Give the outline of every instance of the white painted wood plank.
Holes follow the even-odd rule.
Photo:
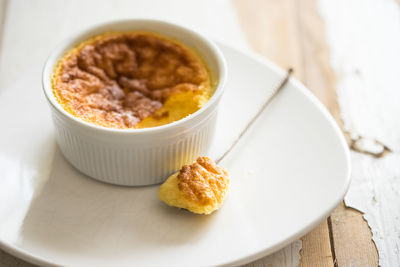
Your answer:
[[[391,153],[384,157],[377,159],[368,155],[356,152],[352,152],[353,172],[352,176],[353,180],[348,193],[345,199],[346,205],[359,210],[364,213],[364,217],[368,222],[371,227],[374,241],[378,249],[379,255],[379,262],[381,266],[400,266],[400,193],[400,154],[396,153]]]
[[[346,130],[356,136],[378,140],[392,150],[400,152],[400,118],[399,114],[400,108],[400,94],[399,85],[400,69],[398,65],[400,61],[400,8],[395,0],[345,0],[337,1],[321,0],[320,10],[326,24],[327,40],[331,47],[331,63],[338,77],[337,86],[338,99]]]
[[[22,73],[27,73],[31,69],[41,68],[48,54],[57,44],[73,33],[100,22],[124,18],[155,18],[173,21],[204,32],[212,37],[244,49],[248,49],[247,43],[241,32],[239,24],[229,0],[186,1],[182,0],[162,1],[163,0],[141,1],[118,0],[110,1],[97,1],[93,0],[83,1],[76,0],[70,1],[60,1],[44,0],[32,1],[14,0],[9,3],[8,14],[4,29],[4,34],[2,38],[3,47],[0,57],[0,90],[7,90],[12,83],[19,78]],[[255,266],[297,266],[299,262],[299,252],[301,248],[301,241],[297,241],[285,248],[265,258],[255,262]],[[10,262],[10,258],[3,260],[0,253],[0,264]],[[40,84],[40,76],[36,80]],[[24,263],[16,259],[15,262]],[[5,0],[0,0],[1,4]]]
[[[359,210],[363,213],[373,233],[373,239],[377,246],[380,266],[400,266],[400,131],[400,94],[399,85],[400,69],[398,65],[400,61],[400,9],[398,3],[394,0],[342,0],[338,1],[320,0],[320,12],[325,22],[328,43],[331,49],[331,62],[337,78],[336,90],[345,128],[357,142],[352,146],[356,149],[365,153],[352,152],[353,178],[349,191],[345,198],[346,205]],[[381,158],[374,157],[370,154],[379,154],[388,147],[391,151]]]

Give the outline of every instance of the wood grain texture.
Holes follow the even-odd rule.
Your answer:
[[[295,7],[292,0],[271,0],[267,1],[261,0],[234,0],[234,4],[243,30],[248,39],[250,44],[255,51],[271,60],[283,68],[294,67],[295,71],[294,76],[303,81],[304,72],[301,49],[299,42],[298,30],[295,19]]]
[[[325,219],[321,224],[312,231],[306,235],[302,239],[302,249],[300,252],[300,267],[317,266],[323,266],[330,267],[334,266],[334,257],[331,250],[328,223]]]
[[[338,266],[378,266],[378,255],[374,244],[372,241],[372,235],[370,230],[360,212],[354,209],[345,206],[342,202],[332,214],[331,217],[332,232],[336,258]]]

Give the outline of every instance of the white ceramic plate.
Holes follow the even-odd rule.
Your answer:
[[[231,172],[231,188],[224,206],[217,212],[209,216],[194,215],[186,211],[168,207],[156,199],[158,186],[135,188],[121,187],[100,183],[79,173],[65,161],[56,147],[48,108],[39,85],[40,71],[35,69],[25,74],[10,88],[0,94],[0,238],[0,248],[28,261],[42,265],[95,266],[168,265],[181,266],[236,265],[249,262],[271,253],[295,240],[309,231],[328,215],[342,199],[349,184],[349,160],[347,147],[339,129],[324,107],[298,82],[293,79],[271,104],[227,158],[222,163]],[[257,110],[279,80],[284,76],[284,72],[270,63],[228,47],[220,45],[228,61],[229,75],[226,94],[223,98],[216,141],[210,155],[216,157],[232,142],[246,122]]]

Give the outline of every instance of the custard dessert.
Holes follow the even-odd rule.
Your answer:
[[[61,106],[72,115],[94,125],[121,129],[154,127],[170,123],[181,119],[199,110],[212,97],[213,89],[210,72],[202,59],[196,52],[179,42],[154,33],[146,32],[109,32],[91,38],[81,43],[69,51],[59,60],[54,69],[51,80],[54,95]]]
[[[203,214],[209,214],[220,208],[225,198],[229,184],[228,174],[225,169],[215,164],[212,160],[207,157],[199,157],[192,165],[184,165],[179,172],[169,177],[161,186],[158,193],[159,199],[166,203],[167,205],[176,207],[186,209],[194,213]]]

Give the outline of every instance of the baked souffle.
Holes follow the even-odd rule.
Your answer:
[[[229,184],[228,172],[224,168],[219,166],[208,157],[199,157],[192,165],[184,165],[179,172],[169,177],[161,186],[158,193],[159,199],[166,203],[167,205],[176,207],[186,209],[194,213],[203,214],[209,214],[220,208],[225,198]]]
[[[122,129],[154,127],[167,124],[184,118],[200,109],[211,98],[213,91],[213,84],[210,73],[203,59],[192,49],[179,42],[151,32],[110,32],[95,36],[79,44],[66,53],[57,63],[53,72],[51,81],[54,95],[61,106],[72,115],[89,123],[106,127]]]

